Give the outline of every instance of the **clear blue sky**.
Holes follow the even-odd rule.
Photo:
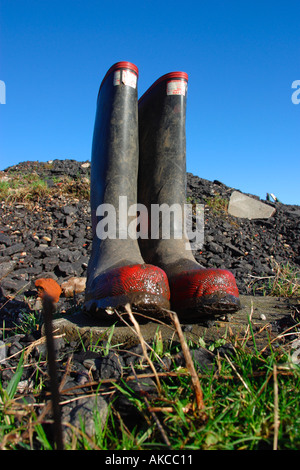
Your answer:
[[[96,100],[100,83],[108,68],[117,61],[131,61],[139,67],[139,97],[159,76],[172,71],[186,71],[189,76],[187,116],[187,170],[201,177],[211,180],[217,179],[230,186],[265,198],[267,192],[274,193],[283,203],[300,204],[299,170],[300,120],[300,105],[292,104],[292,82],[300,79],[300,0],[222,0],[146,0],[114,1],[77,0],[0,0],[0,79],[6,84],[6,104],[0,104],[0,170],[26,160],[46,161],[57,158],[70,158],[81,161],[90,159]]]

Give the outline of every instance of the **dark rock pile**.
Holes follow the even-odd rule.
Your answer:
[[[97,423],[105,425],[109,411],[109,404],[113,402],[113,408],[130,429],[142,424],[146,425],[142,414],[128,397],[140,397],[144,395],[153,399],[158,397],[157,385],[153,372],[144,357],[141,345],[122,350],[114,349],[105,341],[98,341],[97,345],[91,344],[83,346],[80,337],[77,341],[67,342],[62,336],[54,337],[54,344],[56,359],[57,378],[60,385],[60,405],[64,445],[70,447],[72,440],[72,427],[80,437],[82,425],[87,436],[92,437],[97,433]],[[50,402],[50,380],[48,374],[48,354],[46,341],[37,334],[15,334],[7,338],[2,338],[0,329],[0,381],[3,391],[7,389],[15,374],[22,354],[25,350],[25,364],[16,391],[16,397],[14,401],[14,413],[23,413],[25,409],[29,414],[30,406],[35,408],[37,416],[43,413],[43,405]],[[183,367],[186,362],[175,341],[173,346],[174,354],[154,364],[157,372],[165,375],[165,380],[168,381],[168,371],[172,372],[173,367]],[[213,370],[217,350],[213,353],[200,347],[192,351],[192,357],[195,362],[195,368],[199,373]],[[49,442],[53,445],[52,427],[46,424],[51,418],[51,411],[44,415],[44,428]],[[220,356],[231,350],[223,347],[217,348]],[[119,383],[125,393],[120,392],[114,385],[115,382]],[[33,448],[40,449],[39,443],[33,440]],[[43,387],[39,388],[37,384],[42,377]]]
[[[1,216],[0,239],[0,267],[1,289],[5,297],[9,296],[22,301],[24,296],[31,297],[35,290],[34,281],[39,278],[52,278],[60,284],[69,278],[85,276],[91,245],[90,206],[87,198],[80,200],[77,195],[61,192],[62,178],[67,178],[81,182],[85,179],[86,187],[89,183],[89,163],[56,160],[52,163],[25,162],[10,168],[2,173],[13,180],[14,176],[20,173],[24,175],[37,174],[43,179],[52,190],[46,197],[32,201],[2,201],[0,210]],[[12,301],[4,307],[4,311],[11,307]],[[64,298],[62,298],[60,307],[64,308]],[[67,300],[66,309],[70,306]]]
[[[52,278],[60,284],[72,277],[85,277],[92,243],[89,200],[78,193],[68,193],[60,189],[64,178],[88,185],[90,173],[89,162],[78,162],[71,160],[55,160],[47,163],[26,162],[7,169],[0,176],[7,181],[13,181],[14,175],[38,174],[52,190],[47,196],[28,201],[4,199],[0,202],[1,225],[0,230],[0,318],[2,325],[0,329],[0,378],[4,390],[15,373],[21,353],[25,349],[27,365],[24,369],[18,387],[18,392],[30,404],[42,403],[49,398],[47,383],[42,392],[38,394],[33,390],[37,369],[47,376],[47,349],[41,333],[40,324],[43,320],[35,314],[40,311],[34,282],[39,278]],[[275,262],[290,265],[297,270],[300,260],[299,252],[300,208],[277,203],[272,205],[276,208],[275,214],[267,220],[256,220],[240,219],[229,215],[226,209],[233,189],[217,181],[212,182],[187,174],[187,195],[189,203],[204,204],[205,238],[204,248],[195,253],[196,259],[205,267],[213,266],[230,269],[235,275],[241,294],[252,293],[253,282],[257,277],[272,276]],[[86,419],[86,428],[92,435],[95,398],[90,383],[102,380],[97,406],[103,422],[107,414],[107,404],[116,390],[111,387],[111,380],[118,380],[131,370],[131,366],[142,361],[142,348],[138,346],[122,352],[110,348],[105,341],[98,343],[97,348],[82,347],[81,340],[69,343],[59,336],[55,342],[61,397],[66,403],[62,408],[63,419],[79,429],[82,416]],[[137,422],[133,417],[137,411],[123,394],[114,395],[115,406],[123,417],[129,416],[131,424]],[[84,293],[70,298],[62,295],[57,305],[58,313],[77,311],[82,302]],[[141,382],[126,377],[133,393],[156,393],[155,381],[148,377]],[[201,347],[192,351],[198,370],[211,367],[215,355]],[[171,360],[161,364],[157,370],[165,372],[171,370],[172,364],[183,365],[183,355],[177,351]],[[31,322],[31,333],[22,330],[24,324],[28,326]],[[69,429],[65,428],[65,439]],[[73,399],[80,394],[80,400]]]
[[[90,210],[88,197],[82,198],[61,192],[61,178],[68,176],[71,180],[88,183],[90,174],[90,162],[79,162],[72,160],[55,160],[47,163],[29,162],[21,163],[2,172],[4,176],[12,178],[17,174],[38,174],[52,189],[57,187],[57,193],[52,191],[50,196],[33,203],[1,201],[0,210],[1,216],[0,239],[0,272],[1,286],[5,295],[15,295],[20,292],[33,290],[35,280],[40,277],[51,277],[60,283],[72,276],[85,277],[91,248],[91,231]],[[194,253],[196,260],[205,267],[214,267],[230,269],[234,274],[241,294],[253,293],[256,278],[273,276],[275,263],[288,264],[297,270],[300,262],[300,207],[268,202],[277,210],[270,219],[256,219],[252,220],[237,218],[229,215],[226,209],[233,189],[218,181],[211,182],[187,173],[187,199],[189,203],[204,204],[205,227],[203,248]]]
[[[187,194],[190,201],[205,204],[205,240],[203,251],[195,253],[196,260],[206,267],[212,266],[229,269],[235,275],[240,293],[245,294],[253,293],[255,279],[274,275],[275,264],[284,265],[289,264],[292,269],[298,270],[300,262],[300,207],[295,205],[285,205],[278,202],[274,203],[267,201],[263,202],[276,208],[273,216],[266,219],[249,219],[230,216],[226,210],[233,189],[218,181],[210,182],[188,173],[187,180]],[[258,289],[255,294],[261,293]],[[248,195],[257,199],[257,197]]]

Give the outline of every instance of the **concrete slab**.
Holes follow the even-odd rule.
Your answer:
[[[200,337],[208,344],[212,341],[222,338],[226,335],[238,335],[242,338],[249,329],[249,318],[251,318],[251,325],[256,332],[262,328],[264,332],[266,344],[268,344],[270,331],[267,327],[272,323],[277,322],[282,319],[291,317],[291,301],[274,297],[240,296],[242,307],[240,311],[230,316],[226,321],[220,320],[213,322],[207,322],[191,324],[186,325],[182,323],[182,327],[187,339],[197,342]],[[64,334],[69,341],[80,339],[87,347],[95,342],[107,339],[111,331],[112,324],[94,320],[90,318],[83,313],[79,312],[65,317],[54,319],[53,326],[56,334]],[[170,324],[154,322],[141,323],[136,315],[136,318],[139,322],[141,332],[146,342],[151,345],[158,327],[164,341],[179,341],[174,327]],[[139,339],[134,330],[128,326],[121,323],[114,326],[114,332],[112,338],[112,345],[121,345],[125,349],[139,344]]]
[[[236,217],[252,219],[266,219],[270,217],[275,213],[276,209],[271,206],[253,198],[245,195],[238,191],[234,191],[231,195],[228,208],[228,213]]]

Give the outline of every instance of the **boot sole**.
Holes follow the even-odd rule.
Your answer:
[[[85,313],[89,316],[95,319],[100,319],[106,321],[119,321],[121,316],[122,317],[126,316],[125,306],[129,304],[132,311],[140,313],[148,321],[152,319],[167,319],[168,315],[166,311],[170,309],[170,303],[166,298],[151,294],[138,292],[140,293],[135,293],[100,299],[92,299],[85,302],[83,308]]]
[[[194,321],[206,318],[216,318],[228,314],[233,314],[240,310],[241,306],[239,298],[232,295],[220,292],[216,292],[216,293],[193,299],[186,299],[184,304],[172,306],[173,310],[177,311],[179,318],[183,321]]]

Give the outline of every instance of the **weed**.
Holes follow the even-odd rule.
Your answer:
[[[38,175],[34,173],[27,175],[17,175],[13,177],[9,177],[8,181],[0,181],[0,199],[4,200],[8,202],[23,202],[30,201],[28,202],[36,201],[48,195],[49,193],[49,189],[45,181],[38,176]]]
[[[300,270],[292,267],[288,263],[285,265],[280,265],[279,263],[275,263],[275,276],[272,282],[271,287],[271,295],[282,297],[300,297]]]
[[[0,180],[0,199],[6,200],[8,196],[10,188],[8,181],[6,181],[2,180],[1,182]]]
[[[228,200],[223,198],[219,195],[215,195],[215,196],[207,198],[205,201],[205,203],[212,211],[215,215],[224,215],[224,213],[227,213],[228,209]]]
[[[34,311],[30,310],[31,311],[24,311],[19,313],[19,322],[15,323],[15,327],[14,334],[26,334],[39,329],[41,322],[41,315],[38,311]]]
[[[300,448],[300,404],[296,393],[300,385],[300,365],[292,362],[290,355],[279,347],[272,349],[273,342],[269,342],[269,350],[259,350],[257,339],[249,317],[249,329],[242,341],[238,337],[227,335],[209,346],[199,339],[189,343],[189,349],[206,346],[214,352],[214,361],[210,369],[198,371],[196,378],[189,362],[188,347],[181,336],[181,348],[185,351],[186,367],[179,368],[174,365],[172,370],[161,370],[161,356],[172,356],[172,347],[162,343],[159,329],[157,329],[149,356],[144,346],[145,360],[153,365],[141,372],[139,368],[128,370],[118,382],[112,380],[109,385],[112,397],[122,395],[138,413],[140,420],[134,424],[131,414],[128,422],[119,413],[112,398],[106,420],[102,421],[98,409],[94,412],[95,436],[87,436],[83,419],[79,430],[74,430],[74,437],[65,447],[80,450],[96,449],[109,450],[207,450],[252,450],[273,449],[290,450]],[[45,429],[42,412],[38,418],[32,409],[16,406],[18,395],[18,383],[22,375],[25,354],[21,359],[13,377],[4,391],[0,386],[0,435],[2,449],[52,449]],[[160,386],[154,394],[138,393],[130,388],[128,381],[134,378],[140,381],[142,377],[156,379]],[[35,395],[37,402],[43,403],[44,395],[36,388]],[[201,389],[203,400],[200,407],[196,394],[197,387]],[[101,379],[94,392],[100,395],[103,390]],[[114,328],[109,331],[107,345],[111,345]],[[225,352],[224,341],[229,346],[230,354]],[[223,345],[221,357],[218,347]],[[249,348],[249,341],[255,346]],[[104,345],[104,353],[109,352]]]
[[[285,264],[280,264],[274,261],[273,264],[273,269],[274,275],[270,276],[254,276],[250,275],[251,280],[248,287],[253,290],[253,294],[257,293],[261,293],[264,295],[268,295],[280,297],[291,297],[300,298],[300,270],[297,268],[290,265],[289,263]]]
[[[85,200],[89,200],[90,198],[90,185],[89,180],[83,180],[85,181],[77,180],[72,180],[68,178],[61,183],[61,192],[66,195],[70,195],[77,198]]]
[[[0,180],[0,199],[10,203],[15,202],[25,202],[29,203],[38,201],[38,200],[52,196],[52,195],[63,194],[82,199],[89,200],[90,196],[90,189],[89,180],[72,179],[67,176],[62,178],[52,177],[53,186],[49,185],[46,179],[41,177],[35,173],[29,174],[9,174],[6,180]]]

